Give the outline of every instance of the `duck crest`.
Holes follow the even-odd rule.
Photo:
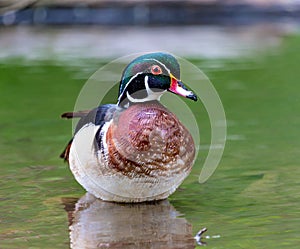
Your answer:
[[[179,79],[180,77],[180,67],[176,59],[170,54],[159,52],[155,53],[151,53],[143,55],[135,59],[130,63],[127,66],[124,70],[122,75],[120,84],[119,89],[119,97],[120,97],[125,89],[128,83],[129,83],[135,78],[142,73],[147,71],[147,70],[151,65],[158,64],[164,69],[164,74],[168,74],[171,72],[175,77]]]
[[[130,104],[156,100],[160,100],[161,95],[169,89],[171,92],[170,86],[175,78],[177,83],[180,76],[180,68],[178,62],[172,55],[159,52],[144,55],[137,58],[130,63],[125,69],[120,82],[118,100],[118,105],[127,108]],[[190,95],[195,97],[195,95],[184,87],[183,89],[186,91],[186,96]]]
[[[173,193],[190,172],[195,158],[195,146],[192,136],[176,116],[159,102],[161,95],[168,91],[196,101],[197,97],[192,91],[188,90],[180,80],[180,70],[178,62],[172,55],[164,53],[151,53],[139,57],[132,61],[125,69],[121,78],[119,90],[118,101],[116,105],[109,104],[97,107],[88,113],[80,111],[81,118],[76,128],[75,134],[63,155],[68,159],[70,168],[76,179],[87,191],[104,200],[122,202],[138,202],[164,199]],[[76,113],[64,115],[68,117],[80,115]]]

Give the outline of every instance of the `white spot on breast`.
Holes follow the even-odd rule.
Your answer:
[[[184,161],[182,159],[178,158],[177,160],[177,164],[180,165],[184,165]]]

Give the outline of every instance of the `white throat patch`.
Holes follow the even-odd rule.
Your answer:
[[[148,101],[152,101],[157,100],[159,101],[161,97],[166,91],[166,90],[158,92],[155,92],[150,89],[148,82],[148,76],[146,76],[144,80],[145,88],[146,88],[147,96],[144,98],[139,99],[132,97],[127,91],[126,94],[129,101],[135,103],[139,103]]]

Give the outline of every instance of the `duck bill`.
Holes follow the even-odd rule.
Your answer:
[[[191,100],[197,101],[197,95],[192,92],[193,91],[188,90],[182,82],[174,77],[175,76],[171,75],[171,84],[169,89],[167,90],[175,94],[182,96],[186,98],[193,99]]]

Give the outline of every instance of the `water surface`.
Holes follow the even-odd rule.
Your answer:
[[[89,229],[96,231],[95,236],[103,248],[139,248],[138,243],[145,243],[142,248],[167,248],[166,243],[172,248],[176,245],[184,245],[177,248],[192,248],[197,245],[192,241],[194,235],[205,226],[208,230],[203,240],[212,248],[297,248],[299,244],[300,207],[299,166],[300,131],[299,64],[300,35],[289,35],[277,46],[258,55],[226,59],[192,58],[192,62],[201,68],[210,78],[217,90],[224,105],[228,122],[228,138],[223,158],[215,174],[203,185],[198,184],[198,177],[208,148],[209,138],[209,124],[205,110],[195,110],[202,130],[200,152],[192,173],[180,188],[166,202],[155,204],[135,206],[108,204],[102,202],[86,199],[85,192],[75,181],[67,165],[57,158],[71,135],[71,123],[60,119],[59,115],[63,112],[72,110],[77,96],[87,77],[106,61],[81,59],[76,66],[55,61],[14,59],[0,61],[0,116],[0,171],[1,175],[0,200],[0,248],[69,248],[71,240],[75,249],[74,232],[79,233],[75,237],[83,241],[90,236]],[[130,221],[129,227],[124,227],[124,220]],[[108,96],[113,103],[115,96]],[[122,229],[118,229],[118,221]],[[94,223],[88,221],[93,218]]]

